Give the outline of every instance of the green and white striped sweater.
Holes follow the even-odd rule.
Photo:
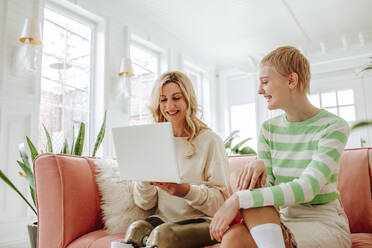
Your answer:
[[[337,183],[339,168],[339,161],[347,141],[349,133],[349,127],[346,121],[339,117],[322,109],[322,111],[313,117],[301,122],[288,122],[285,114],[273,118],[265,122],[262,127],[258,143],[258,158],[264,161],[267,173],[266,187],[250,191],[246,190],[237,192],[240,203],[240,208],[248,208],[277,205],[278,206],[286,206],[305,203],[308,204],[320,204],[332,201],[339,197],[339,193],[337,189]],[[280,184],[274,185],[275,180]]]

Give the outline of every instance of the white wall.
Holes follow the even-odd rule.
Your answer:
[[[38,73],[35,75],[25,73],[21,75],[17,75],[13,69],[13,60],[18,49],[21,43],[18,40],[24,21],[26,17],[38,17],[40,1],[2,0],[0,3],[0,32],[1,36],[0,43],[0,156],[2,160],[0,167],[20,189],[28,194],[27,184],[18,174],[19,169],[16,160],[19,159],[18,150],[18,144],[25,141],[25,135],[29,136],[32,140],[36,140],[37,132],[39,97],[39,82]],[[14,245],[21,247],[27,243],[26,228],[26,224],[31,221],[34,217],[21,199],[7,186],[2,182],[0,182],[0,247],[11,247]]]
[[[25,141],[25,135],[30,136],[32,140],[37,140],[37,134],[39,103],[40,71],[33,76],[15,74],[12,69],[12,64],[15,53],[20,44],[18,40],[25,18],[32,17],[41,17],[44,4],[44,0],[0,0],[0,156],[2,160],[0,167],[16,184],[21,190],[27,194],[27,184],[18,174],[16,162],[19,158],[18,151],[18,144]],[[104,106],[99,107],[102,113],[104,108],[108,110],[107,131],[104,146],[104,156],[111,156],[113,152],[110,135],[110,126],[119,124],[124,125],[128,123],[129,119],[127,115],[117,108],[113,100],[114,92],[121,58],[128,52],[128,35],[134,33],[164,49],[167,53],[168,68],[164,70],[182,70],[182,59],[184,55],[193,59],[193,62],[204,66],[208,72],[210,77],[209,81],[212,85],[214,81],[214,68],[211,61],[200,56],[198,52],[167,31],[165,27],[160,27],[153,23],[146,21],[146,17],[139,17],[129,11],[121,5],[121,1],[112,1],[110,5],[106,1],[94,0],[68,1],[64,6],[71,7],[72,2],[74,10],[82,13],[86,10],[104,21],[100,39],[105,44],[104,53],[100,55],[104,60],[104,75],[100,75],[98,84],[100,88],[104,90]],[[26,223],[30,222],[34,217],[26,206],[12,190],[2,182],[0,182],[0,247],[27,247]],[[212,106],[215,99],[212,94],[210,102]],[[210,119],[215,119],[212,110]],[[55,3],[66,3],[59,0]],[[97,124],[101,123],[100,119]]]
[[[367,63],[370,53],[364,52],[361,55],[357,54],[353,56],[346,56],[341,59],[322,61],[320,63],[318,58],[313,58],[311,88],[311,93],[323,92],[347,89],[353,89],[354,93],[356,116],[356,121],[372,120],[372,104],[370,95],[372,92],[372,73],[360,73],[361,68]],[[372,139],[371,132],[372,128],[363,128],[361,129],[357,129],[352,131],[347,144],[348,148],[372,146]],[[361,139],[366,140],[365,144],[361,145]]]
[[[324,91],[331,91],[337,89],[353,89],[355,94],[356,114],[357,121],[368,120],[372,120],[372,99],[370,95],[372,92],[372,72],[362,74],[358,73],[361,69],[368,61],[368,57],[372,55],[372,43],[368,43],[363,46],[356,46],[345,49],[334,49],[327,52],[307,55],[311,67],[312,77],[310,85],[312,93]],[[219,95],[221,104],[220,105],[221,111],[217,112],[218,125],[218,129],[224,136],[228,135],[229,129],[229,108],[233,105],[250,103],[252,98],[252,92],[256,93],[257,129],[259,129],[263,121],[280,113],[276,111],[268,111],[263,97],[257,95],[258,76],[256,72],[258,71],[257,64],[244,69],[243,64],[233,68],[224,70],[219,72],[219,78],[217,94]],[[352,131],[348,142],[347,147],[361,147],[360,138],[366,140],[365,146],[372,146],[372,128],[364,128]]]

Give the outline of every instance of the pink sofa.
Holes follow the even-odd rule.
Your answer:
[[[34,165],[38,212],[38,248],[109,248],[112,240],[122,238],[124,234],[109,235],[103,229],[100,205],[100,194],[95,179],[95,168],[93,158],[64,155],[42,154],[35,160]],[[371,197],[372,173],[372,148],[346,149],[342,156],[339,177],[339,189],[341,193],[341,199],[350,222],[351,236],[353,247],[372,247],[372,201]],[[234,156],[229,158],[230,172],[251,160],[256,158],[253,156]],[[219,247],[218,244],[212,247]]]

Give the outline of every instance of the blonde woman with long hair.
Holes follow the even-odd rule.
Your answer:
[[[137,206],[146,210],[156,207],[156,215],[150,217],[145,220],[140,220],[131,224],[127,231],[125,240],[129,247],[156,247],[160,248],[175,247],[181,248],[200,247],[213,244],[209,234],[209,225],[211,218],[228,196],[227,186],[228,176],[228,161],[221,138],[210,129],[197,117],[198,107],[194,90],[190,79],[184,74],[180,72],[167,72],[159,77],[153,88],[151,97],[150,108],[155,122],[171,122],[173,131],[177,157],[182,174],[197,181],[205,181],[209,183],[200,185],[153,182],[134,182],[134,199]]]

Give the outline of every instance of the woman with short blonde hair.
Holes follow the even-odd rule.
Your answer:
[[[240,170],[232,172],[230,183],[234,192],[215,215],[212,221],[210,231],[212,237],[222,242],[221,247],[243,247],[288,248],[303,247],[346,248],[351,247],[350,234],[347,217],[340,202],[337,186],[340,159],[349,135],[349,127],[347,122],[340,117],[325,110],[317,108],[311,104],[306,94],[309,90],[310,74],[310,66],[308,61],[296,47],[286,46],[275,49],[264,57],[260,63],[259,84],[258,94],[262,95],[265,99],[269,110],[279,109],[284,110],[283,114],[265,121],[262,125],[258,141],[258,160],[248,164]],[[231,227],[228,226],[239,210],[243,218],[242,222]],[[259,184],[255,185],[260,177]]]

